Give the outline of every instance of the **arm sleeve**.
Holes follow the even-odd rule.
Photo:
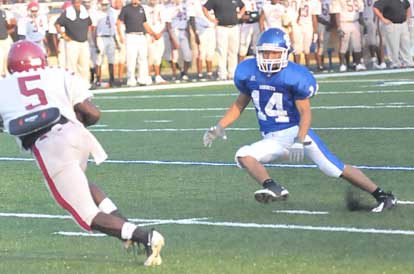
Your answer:
[[[214,10],[215,5],[214,0],[208,0],[204,5],[204,7],[208,10],[212,10],[212,9]]]
[[[304,69],[300,71],[300,75],[298,75],[294,78],[298,79],[296,83],[295,83],[293,87],[293,91],[294,99],[305,99],[313,97],[317,93],[318,89],[319,88],[315,78],[314,77],[307,69]]]
[[[373,6],[374,7],[381,11],[382,12],[383,12],[384,4],[384,2],[382,1],[376,1]]]
[[[66,13],[64,13],[66,12],[62,13],[56,21],[56,23],[60,25],[61,26],[65,26],[66,20]]]
[[[125,11],[124,6],[121,10],[120,15],[119,13],[118,19],[123,22],[125,22]]]
[[[65,85],[66,91],[72,105],[73,106],[86,100],[87,99],[92,98],[93,95],[86,85],[85,81],[83,79],[73,73],[67,72],[65,74]]]
[[[243,63],[241,63],[241,64],[237,66],[235,73],[234,79],[234,83],[236,87],[240,92],[250,96],[251,94],[251,92],[247,86],[248,75],[247,74],[243,65]]]

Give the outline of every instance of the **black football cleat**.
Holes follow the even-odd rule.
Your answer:
[[[282,186],[277,183],[273,184],[275,185],[258,190],[254,193],[255,200],[261,203],[266,203],[283,200],[286,200],[289,194],[288,190],[286,189]]]
[[[391,192],[388,192],[381,196],[377,199],[378,205],[371,210],[373,212],[380,213],[378,212],[382,212],[386,209],[390,209],[397,205],[397,200]]]

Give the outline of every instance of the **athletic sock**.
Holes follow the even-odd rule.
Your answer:
[[[383,198],[386,194],[381,188],[377,187],[377,189],[373,192],[371,193],[374,198],[378,201]]]

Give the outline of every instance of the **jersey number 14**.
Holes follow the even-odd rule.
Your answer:
[[[251,96],[256,109],[257,109],[257,115],[260,120],[266,121],[267,117],[274,118],[277,123],[289,123],[289,118],[287,114],[287,111],[283,109],[283,93],[273,93],[263,110],[260,105],[260,92],[257,90],[253,90]]]

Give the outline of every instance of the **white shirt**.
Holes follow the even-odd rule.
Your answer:
[[[11,120],[34,111],[52,107],[57,107],[60,111],[67,119],[76,123],[80,123],[77,119],[74,110],[74,105],[82,102],[88,98],[92,97],[91,93],[88,89],[83,79],[63,69],[59,68],[45,67],[47,68],[14,73],[0,80],[0,84],[7,92],[0,92],[0,115],[4,122],[5,131],[9,130],[9,123]]]
[[[264,4],[262,11],[264,14],[264,21],[265,29],[274,28],[279,28],[283,29],[283,20],[286,13],[286,8],[283,4],[279,3],[278,3],[274,5],[269,2],[269,3]]]
[[[154,32],[159,33],[164,30],[166,22],[167,17],[168,15],[164,5],[158,4],[154,5],[156,6],[143,5],[148,23]]]
[[[171,25],[173,29],[177,28],[183,30],[187,28],[188,21],[187,8],[185,3],[181,3],[178,5],[174,4],[170,4],[166,6],[167,11],[169,14],[168,19],[167,17],[167,22],[171,22]]]
[[[112,9],[107,9],[109,10],[105,11],[100,10],[96,12],[96,32],[97,36],[114,36],[116,32],[116,19],[113,13]]]
[[[31,17],[27,17],[23,19],[25,23],[24,26],[24,30],[19,30],[19,34],[24,35],[27,40],[34,42],[39,42],[43,40],[45,37],[47,29],[48,31],[49,25],[47,20],[47,16],[40,15],[33,18]]]

